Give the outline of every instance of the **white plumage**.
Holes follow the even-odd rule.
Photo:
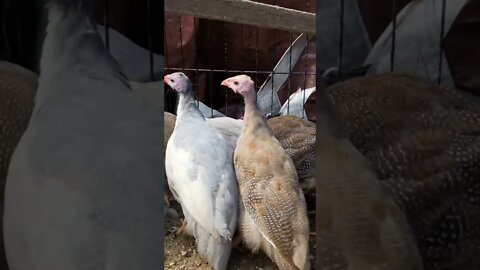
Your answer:
[[[163,207],[161,179],[163,172],[159,165],[163,163],[162,142],[158,129],[161,125],[162,116],[156,112],[148,110],[141,98],[133,93],[116,62],[108,53],[95,29],[95,22],[86,14],[91,14],[92,2],[76,0],[54,0],[49,7],[49,23],[42,53],[39,83],[34,110],[28,127],[21,139],[11,160],[6,187],[4,226],[6,252],[10,270],[157,270],[163,267]]]
[[[283,104],[279,112],[282,115],[293,115],[302,118],[306,116],[307,115],[304,106],[311,94],[315,92],[317,88],[313,87],[312,88],[304,89],[303,90],[300,88],[289,97],[287,101]]]
[[[216,128],[232,148],[232,152],[234,151],[239,136],[240,136],[242,128],[242,120],[235,119],[228,117],[219,117],[215,118],[206,119],[207,123]]]
[[[165,165],[169,186],[176,200],[181,204],[187,225],[187,233],[192,235],[196,238],[197,246],[200,255],[206,258],[215,270],[222,270],[226,269],[231,249],[231,240],[237,224],[238,191],[233,163],[233,148],[229,146],[220,132],[206,122],[204,117],[195,104],[191,92],[191,85],[187,77],[182,73],[174,73],[164,77],[164,81],[179,93],[179,99],[175,129],[167,145]]]

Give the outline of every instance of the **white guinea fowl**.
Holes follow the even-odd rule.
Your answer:
[[[105,48],[95,28],[92,1],[70,0],[51,0],[48,7],[49,20],[41,58],[41,71],[34,109],[28,125],[12,157],[7,178],[5,197],[4,230],[6,253],[10,270],[80,270],[84,269],[107,270],[152,270],[161,269],[163,265],[163,207],[161,178],[163,171],[162,140],[157,128],[162,125],[162,116],[147,107],[140,97],[132,92],[127,81],[118,65]]]
[[[192,96],[192,87],[188,78],[182,72],[178,72],[164,76],[164,81],[179,94],[179,98],[175,128],[167,144],[165,164],[169,187],[175,198],[181,205],[185,218],[183,226],[187,233],[195,237],[198,251],[201,256],[206,258],[215,270],[226,270],[231,250],[231,240],[236,228],[237,222],[238,191],[233,163],[233,150],[228,144],[218,130],[209,125],[196,105]]]

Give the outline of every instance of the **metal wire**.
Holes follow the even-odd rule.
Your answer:
[[[239,42],[240,48],[240,55],[239,59],[233,59],[229,54],[229,27],[232,23],[223,22],[223,55],[224,69],[214,68],[214,57],[220,57],[220,55],[215,55],[213,43],[215,37],[219,42],[219,37],[214,36],[213,30],[220,30],[215,27],[212,20],[205,20],[206,39],[208,44],[205,44],[208,49],[208,56],[202,59],[207,60],[200,67],[197,62],[199,49],[197,47],[200,41],[197,39],[197,26],[195,21],[193,26],[195,34],[194,47],[196,57],[194,66],[185,66],[184,56],[185,52],[183,46],[183,36],[180,36],[180,46],[179,51],[182,61],[176,66],[171,66],[168,62],[168,57],[169,53],[165,48],[165,56],[166,64],[164,70],[167,72],[181,71],[186,72],[195,72],[195,79],[201,73],[207,73],[207,79],[210,83],[206,86],[209,93],[211,117],[213,115],[214,105],[213,80],[218,78],[214,74],[222,74],[226,77],[241,74],[247,74],[254,78],[256,90],[262,82],[258,81],[261,75],[268,75],[272,74],[271,70],[260,70],[260,46],[261,36],[260,27],[251,28],[254,40],[255,67],[250,67],[245,64],[252,63],[243,58],[248,55],[243,38],[244,39],[245,25],[239,24],[240,38]],[[292,84],[293,80],[292,76],[304,76],[305,78],[303,83],[305,86],[307,81],[306,76],[311,75],[315,76],[316,72],[308,72],[308,61],[306,61],[305,71],[293,71],[292,55],[290,55],[290,63],[288,72],[274,72],[273,75],[280,74],[289,74],[288,83],[285,87],[288,91],[288,97],[292,92]],[[272,37],[270,57],[272,64],[272,70],[276,64],[278,60],[277,50],[278,30],[273,30]],[[272,85],[271,89],[271,98],[270,113],[274,113],[273,103],[275,96],[274,78],[272,76],[271,81]],[[229,115],[229,110],[228,91],[225,92],[224,114]],[[290,45],[292,45],[294,38],[296,34],[290,32]],[[182,28],[186,28],[180,20],[178,32],[182,33]],[[287,114],[290,114],[290,105],[288,102],[287,109]],[[201,98],[197,90],[197,101]],[[167,47],[167,38],[165,35],[165,47]],[[310,4],[308,0],[306,4],[310,10]],[[198,33],[200,35],[202,31],[201,29]],[[237,61],[237,63],[232,63],[232,61]],[[309,56],[305,56],[307,60]]]
[[[309,46],[308,43],[306,47],[305,60],[304,77],[304,90],[306,90],[307,79],[308,65],[308,58],[309,50]],[[302,101],[305,106],[306,98],[306,91],[303,91],[303,94]],[[305,109],[303,109],[302,112],[302,119],[306,118],[305,117]],[[307,36],[307,40],[309,40],[308,38],[308,34]]]
[[[345,4],[345,0],[341,0],[340,3],[340,22],[339,41],[338,60],[338,74],[341,75],[343,70],[343,57],[344,29],[344,20]]]
[[[197,54],[197,28],[196,21],[195,19],[193,20],[194,26],[194,55],[196,56]],[[195,75],[196,80],[198,80],[198,64],[197,57],[195,57],[194,61]],[[198,108],[200,106],[199,99],[199,91],[196,91],[196,98],[197,102],[196,103]]]
[[[109,11],[108,13],[109,7],[109,0],[104,0],[104,16],[103,21],[104,19],[105,37],[105,44],[108,51],[110,50],[110,46],[109,27]]]
[[[287,98],[287,116],[289,113],[290,103],[288,99],[289,99],[291,90],[291,78],[289,75],[288,80]],[[289,72],[291,75],[292,67],[292,53],[290,53],[289,56]],[[293,40],[292,33],[290,33],[290,46],[293,42]]]
[[[227,71],[228,69],[228,42],[227,27],[227,23],[224,23],[224,61],[225,73],[225,77],[229,76],[228,75]],[[224,91],[225,93],[225,115],[228,116],[228,91]]]
[[[390,71],[393,72],[394,70],[395,52],[396,34],[397,18],[396,13],[397,15],[397,4],[396,0],[393,0],[392,7],[392,40],[391,45],[390,64]]]
[[[153,48],[153,44],[152,19],[152,15],[151,0],[147,0],[147,27],[148,39],[149,59],[150,77],[152,81],[154,78],[154,65]]]
[[[307,43],[305,55],[305,59],[304,80],[304,90],[308,89],[307,88],[306,86],[307,84],[307,80],[308,64],[309,46],[309,44]],[[306,91],[303,91],[302,103],[305,107],[306,100]],[[302,119],[306,118],[305,117],[305,108],[302,111]],[[310,10],[310,1],[307,1],[308,10]],[[309,40],[309,36],[307,34],[307,41]]]
[[[17,36],[18,48],[20,48],[18,51],[19,60],[22,61],[23,59],[23,51],[21,48],[23,48],[22,35],[19,33],[22,33],[21,28],[22,30],[21,23],[19,12],[16,12],[15,16],[17,32]]]
[[[438,74],[437,83],[440,84],[441,84],[442,80],[442,76],[443,56],[443,41],[445,29],[445,25],[446,7],[446,0],[443,0],[442,3],[442,10],[440,36],[439,45],[440,49],[439,56],[439,61]]]
[[[209,75],[210,97],[210,101],[211,117],[213,117],[213,74],[213,70],[211,69],[209,71]],[[213,43],[209,42],[209,58],[208,63],[210,67],[212,67],[212,44]],[[211,40],[211,22],[209,19],[208,24],[208,39]]]
[[[180,44],[181,60],[181,64],[182,68],[185,67],[184,62],[183,44],[183,39],[182,32],[183,34],[182,27],[182,21],[181,16],[178,16],[179,20],[179,30]]]
[[[255,58],[255,85],[256,83],[255,87],[257,90],[258,86],[258,78],[259,70],[258,72],[259,60],[258,54],[259,40],[259,29],[260,28],[256,27],[256,41]]]

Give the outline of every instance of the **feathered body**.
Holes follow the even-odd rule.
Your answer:
[[[30,122],[13,155],[8,174],[5,197],[4,231],[7,256],[10,270],[49,270],[53,269],[72,270],[88,269],[117,270],[156,270],[163,266],[163,234],[162,183],[157,180],[162,178],[162,142],[158,135],[158,127],[162,125],[161,117],[153,111],[146,110],[140,99],[134,95],[116,63],[109,55],[94,27],[94,22],[89,18],[90,10],[84,1],[64,1],[56,0],[49,7],[49,23],[42,53],[40,78],[34,109]]]
[[[234,162],[240,193],[240,208],[239,223],[241,235],[247,247],[254,251],[263,250],[278,266],[281,270],[298,269],[304,270],[310,268],[308,244],[309,234],[308,221],[304,196],[299,184],[294,164],[279,142],[275,138],[264,117],[256,106],[256,96],[251,79],[243,74],[226,80],[222,83],[245,96],[245,112],[242,132],[238,140],[234,155]]]
[[[179,90],[179,98],[175,128],[166,148],[166,169],[169,187],[175,198],[181,205],[187,225],[187,233],[195,237],[199,254],[207,259],[215,270],[226,270],[231,248],[231,240],[237,225],[238,190],[233,165],[233,151],[218,131],[209,125],[195,104],[191,92],[191,86],[188,81],[188,89]],[[165,81],[169,84],[169,77],[176,74],[175,81],[188,80],[184,74],[175,73],[166,76]]]
[[[281,144],[294,163],[301,186],[304,193],[315,193],[315,173],[316,131],[315,124],[307,120],[304,120],[298,117],[289,115],[287,116],[280,116],[268,119],[267,121],[275,137]]]
[[[217,117],[215,118],[206,119],[208,123],[212,126],[216,128],[229,144],[232,148],[232,154],[235,148],[239,136],[240,136],[242,128],[242,120],[235,119],[228,117]]]
[[[300,184],[304,193],[310,194],[315,192],[315,179],[314,175],[315,167],[316,135],[315,124],[307,120],[294,116],[289,115],[287,116],[280,116],[267,119],[267,122],[275,137],[280,143],[294,163]],[[207,119],[207,122],[219,130],[221,133],[234,148],[242,131],[243,121],[227,117],[219,117],[215,118]]]
[[[36,74],[17,65],[4,61],[0,61],[0,150],[0,224],[1,229],[3,225],[4,194],[8,168],[11,157],[22,135],[27,127],[33,108],[34,100],[37,84],[37,76]],[[3,234],[0,234],[0,269],[8,269],[5,256]]]
[[[426,269],[478,269],[480,265],[480,188],[479,180],[480,174],[480,106],[477,99],[457,90],[445,88],[410,75],[396,74],[386,74],[357,78],[336,84],[325,89],[340,119],[345,125],[348,136],[356,148],[367,157],[376,175],[384,186],[393,196],[407,217],[416,235]]]

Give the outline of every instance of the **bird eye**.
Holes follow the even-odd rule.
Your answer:
[[[239,84],[238,81],[235,81],[234,84],[237,85]]]

